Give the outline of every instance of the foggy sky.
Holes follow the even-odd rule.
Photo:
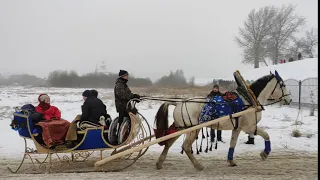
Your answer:
[[[290,3],[297,5],[297,13],[307,18],[307,24],[304,30],[318,27],[317,0],[221,0],[217,1],[211,0],[111,0],[6,0],[0,0],[0,74],[25,72],[42,77],[47,76],[49,72],[57,69],[66,70],[75,70],[81,74],[91,72],[104,60],[107,66],[107,71],[118,73],[119,69],[128,70],[131,74],[141,77],[149,77],[153,80],[178,68],[183,69],[187,77],[194,76],[198,78],[218,78],[227,76],[237,69],[242,70],[254,67],[241,64],[241,50],[234,41],[234,36],[238,34],[238,28],[243,26],[243,22],[252,8],[259,8],[268,5],[280,5]]]

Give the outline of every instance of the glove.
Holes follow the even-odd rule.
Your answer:
[[[129,111],[136,115],[138,111],[136,108],[134,108],[131,110]]]
[[[135,98],[140,99],[140,95],[136,94],[133,94],[133,98]]]

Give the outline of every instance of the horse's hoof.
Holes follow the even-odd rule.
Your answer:
[[[161,165],[158,161],[156,164],[156,166],[158,170],[161,169],[162,169],[162,163]]]
[[[229,165],[227,166],[232,167],[234,167],[238,165],[232,160],[228,160]]]
[[[261,158],[264,162],[267,158],[268,156],[268,153],[267,155],[264,151],[260,153]]]
[[[235,163],[231,164],[229,164],[229,167],[234,167],[238,165]]]

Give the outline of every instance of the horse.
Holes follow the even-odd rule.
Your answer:
[[[232,130],[232,132],[227,159],[227,161],[230,167],[238,165],[233,161],[233,156],[238,137],[242,130],[248,134],[254,134],[263,137],[265,142],[265,149],[259,154],[264,161],[271,151],[271,146],[269,134],[261,128],[256,125],[261,119],[261,111],[244,114],[238,118],[238,124],[237,128],[234,127],[232,119],[220,122],[209,127],[209,128],[223,130]],[[202,108],[205,103],[202,98],[195,98],[192,100],[199,100],[198,102],[187,101],[183,102],[164,102],[159,108],[155,118],[155,122],[158,131],[164,131],[168,130],[168,105],[174,105],[175,107],[173,113],[174,124],[176,128],[183,129],[200,124],[199,123],[199,119]],[[279,103],[282,105],[288,105],[292,102],[291,95],[288,91],[284,82],[276,70],[274,75],[270,70],[270,74],[260,78],[255,81],[249,86],[261,106],[267,103],[272,104]],[[191,147],[197,137],[200,130],[194,131],[187,134],[182,146],[182,150],[185,152],[195,168],[202,171],[204,168],[193,155]],[[166,158],[169,149],[180,136],[167,140],[164,144],[165,146],[156,164],[157,169],[161,169]],[[240,93],[238,87],[236,90],[232,91],[238,94],[246,106],[251,106],[252,104]]]

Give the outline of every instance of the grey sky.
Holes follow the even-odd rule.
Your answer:
[[[305,30],[312,27],[318,28],[317,0],[225,0],[221,1],[203,0],[98,0],[0,0],[0,74],[24,72],[43,77],[53,70],[59,69],[64,70],[74,69],[81,74],[93,71],[96,65],[104,60],[107,66],[107,70],[116,73],[121,69],[125,69],[136,76],[158,78],[172,70],[179,68],[183,69],[187,78],[193,75],[197,78],[214,78],[227,76],[237,69],[242,70],[250,68],[241,64],[241,51],[234,41],[234,36],[238,34],[238,29],[243,23],[251,9],[258,8],[268,5],[280,5],[290,3],[297,5],[297,12],[308,19]]]

